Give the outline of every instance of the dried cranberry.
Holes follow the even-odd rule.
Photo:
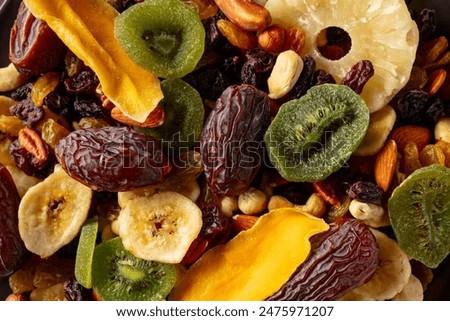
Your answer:
[[[293,98],[299,98],[305,94],[314,84],[314,78],[316,66],[315,60],[311,56],[307,55],[303,58],[304,66],[299,78],[290,93],[292,94]]]
[[[377,202],[381,201],[383,194],[383,190],[373,183],[369,182],[358,181],[354,183],[348,188],[347,193],[351,199],[355,199],[362,202],[371,203]]]
[[[68,78],[64,81],[64,85],[67,92],[71,94],[94,94],[97,87],[99,83],[99,80],[97,76],[93,71],[89,69],[90,70],[84,70],[72,77]]]
[[[259,89],[263,90],[267,90],[267,80],[272,70],[275,63],[275,56],[272,54],[261,49],[251,49],[245,53],[246,60],[242,67],[241,72],[241,80],[243,84],[249,84],[254,86]]]
[[[362,60],[353,66],[349,72],[345,75],[341,81],[341,84],[349,87],[355,91],[358,95],[362,92],[364,87],[367,82],[374,74],[374,68],[372,63],[368,60]]]
[[[18,102],[14,105],[10,107],[10,113],[20,119],[29,127],[33,127],[39,123],[39,121],[43,119],[45,114],[43,109],[36,107],[32,100],[29,98]]]

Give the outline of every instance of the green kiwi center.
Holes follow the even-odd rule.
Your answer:
[[[135,267],[133,262],[127,259],[122,259],[117,262],[117,266],[120,274],[126,278],[127,279],[133,281],[138,281],[142,279],[146,276],[145,272]]]
[[[156,31],[146,30],[143,35],[142,38],[146,43],[149,49],[161,56],[169,58],[173,58],[179,50],[179,46],[182,41],[181,32],[177,31],[168,32],[164,30]]]

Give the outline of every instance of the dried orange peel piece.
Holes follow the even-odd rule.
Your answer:
[[[26,5],[34,16],[47,22],[50,27],[75,55],[96,72],[102,86],[103,93],[130,118],[142,123],[163,97],[159,80],[156,76],[139,66],[129,58],[114,36],[114,22],[119,13],[104,0],[61,0],[56,2],[45,0],[24,0]]]
[[[240,233],[226,244],[219,245],[206,252],[197,262],[193,264],[177,283],[168,299],[175,300],[220,300],[264,300],[278,290],[289,278],[299,265],[305,261],[311,249],[309,240],[311,236],[328,230],[329,226],[321,219],[312,216],[297,208],[279,208],[261,216],[253,227]]]

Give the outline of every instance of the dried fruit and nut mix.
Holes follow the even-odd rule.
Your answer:
[[[291,0],[246,1],[198,0],[60,0],[57,6],[46,0],[23,0],[10,34],[9,66],[0,69],[0,161],[0,277],[10,284],[12,300],[422,300],[435,272],[450,252],[450,101],[450,52],[447,39],[436,28],[436,12],[431,9],[416,10],[403,0]]]

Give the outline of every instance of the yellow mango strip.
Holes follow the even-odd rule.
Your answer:
[[[228,300],[240,301],[247,300],[263,300],[276,292],[290,277],[299,265],[306,260],[311,249],[309,238],[314,235],[328,230],[329,226],[321,219],[312,216],[296,208],[280,208],[272,211],[260,217],[255,225],[250,229],[240,233],[226,244],[219,245],[209,250],[195,263],[188,270],[176,284],[169,298],[171,300],[219,301]]]
[[[24,0],[26,5],[34,16],[47,22],[50,27],[75,55],[79,58],[96,73],[102,86],[103,93],[126,115],[139,122],[143,122],[163,97],[158,78],[138,65],[128,57],[114,36],[114,22],[119,13],[104,0],[60,0],[56,1],[42,0]]]

